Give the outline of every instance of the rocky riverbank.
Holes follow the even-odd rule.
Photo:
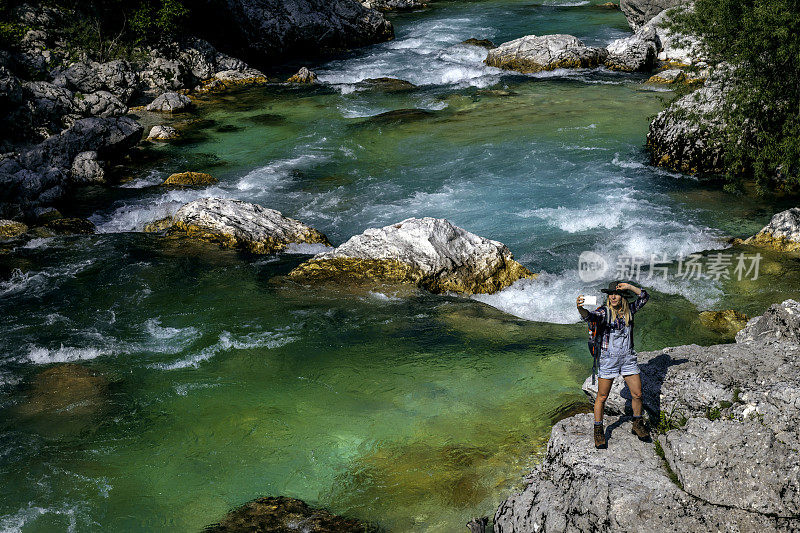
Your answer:
[[[137,48],[125,60],[96,61],[93,51],[76,48],[69,43],[61,21],[77,14],[66,9],[25,3],[14,10],[14,18],[27,31],[16,46],[0,51],[0,105],[3,134],[0,140],[0,218],[35,223],[72,189],[87,183],[105,183],[109,167],[142,139],[143,129],[129,113],[147,105],[146,112],[187,112],[193,95],[238,85],[267,82],[265,73],[222,51],[208,41],[192,35]],[[392,25],[379,13],[351,1],[321,2],[298,0],[291,5],[277,2],[243,1],[211,4],[202,8],[209,17],[215,8],[226,16],[219,19],[231,28],[227,40],[212,32],[206,34],[219,45],[246,55],[263,65],[274,65],[288,58],[307,57],[325,51],[338,50],[393,38]],[[175,132],[157,131],[147,137],[164,140],[175,136]]]
[[[638,354],[644,389],[644,402],[655,430],[653,443],[641,442],[630,433],[630,395],[621,380],[616,380],[608,402],[606,424],[608,449],[595,449],[592,440],[592,414],[581,414],[555,424],[543,462],[525,478],[527,488],[503,502],[495,513],[495,533],[547,531],[794,531],[800,528],[800,472],[798,418],[800,414],[800,305],[792,299],[771,306],[764,315],[751,319],[736,337],[736,343],[710,346],[685,345]],[[588,378],[583,389],[593,399],[596,389]]]

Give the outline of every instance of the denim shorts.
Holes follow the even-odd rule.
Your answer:
[[[598,377],[606,379],[614,379],[620,375],[625,376],[641,373],[638,366],[636,353],[632,351],[625,353],[611,353],[602,351],[599,357],[599,362]]]

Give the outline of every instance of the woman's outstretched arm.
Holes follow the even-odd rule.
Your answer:
[[[631,290],[637,294],[637,299],[630,305],[631,313],[636,313],[640,308],[646,304],[649,299],[649,295],[645,289],[641,288],[641,289],[627,283],[618,283],[617,288],[622,290],[627,289]]]

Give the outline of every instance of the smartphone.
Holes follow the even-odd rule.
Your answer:
[[[592,306],[597,305],[597,297],[595,296],[584,296],[584,305],[587,305]]]

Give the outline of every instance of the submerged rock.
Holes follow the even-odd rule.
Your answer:
[[[290,83],[310,84],[314,83],[317,78],[316,74],[305,67],[303,67],[295,74],[286,80]]]
[[[293,531],[309,533],[366,533],[378,530],[374,527],[356,520],[335,515],[324,509],[313,509],[301,500],[287,497],[265,497],[251,501],[232,511],[220,522],[204,528],[206,533],[241,533],[250,532],[271,533],[283,533]]]
[[[389,77],[381,77],[379,78],[368,78],[360,81],[358,85],[365,87],[386,92],[401,92],[415,89],[416,85],[408,81]]]
[[[149,140],[160,141],[170,140],[179,137],[179,133],[174,127],[163,125],[157,125],[152,127],[147,137]]]
[[[725,335],[734,336],[737,332],[745,327],[748,319],[746,315],[735,310],[729,309],[720,311],[704,311],[700,313],[699,318],[702,325],[711,330]]]
[[[184,205],[173,216],[156,222],[146,227],[144,231],[160,231],[167,230],[168,234],[188,237],[218,244],[224,247],[242,249],[253,253],[266,254],[281,251],[290,243],[302,243],[331,245],[325,235],[314,229],[296,220],[284,216],[278,211],[237,200],[213,198],[203,198]]]
[[[198,172],[184,172],[180,173],[175,173],[169,176],[161,185],[166,186],[185,186],[198,187],[212,185],[218,183],[218,180],[209,174]]]
[[[93,371],[78,364],[66,363],[51,367],[41,372],[35,377],[30,390],[27,402],[19,405],[19,412],[26,415],[69,413],[76,414],[90,414],[98,410],[104,402],[108,385],[107,379]]]
[[[47,222],[44,227],[58,235],[83,234],[91,234],[95,233],[96,228],[94,224],[87,219],[74,217],[70,217],[66,218],[61,218]]]
[[[427,217],[422,219],[412,218],[378,229],[370,229],[353,237],[332,251],[318,254],[289,273],[292,278],[304,280],[345,281],[389,283],[410,283],[435,293],[454,292],[467,293],[491,293],[501,290],[519,279],[533,276],[530,271],[514,260],[506,245],[473,234],[445,220]]]
[[[375,124],[387,124],[409,122],[430,118],[430,117],[434,116],[434,112],[423,109],[410,108],[408,109],[399,109],[385,112],[368,118],[363,122]]]
[[[191,102],[190,98],[184,95],[173,92],[168,92],[162,94],[154,99],[146,108],[149,111],[163,112],[172,113],[181,111],[191,106]]]
[[[461,42],[461,44],[477,46],[487,49],[487,50],[496,48],[496,46],[491,40],[485,39],[470,38]]]
[[[605,48],[586,47],[580,40],[573,36],[564,34],[556,34],[541,36],[529,35],[502,44],[495,48],[490,50],[485,62],[489,66],[529,73],[560,68],[588,68],[595,67],[604,62],[608,54]]]
[[[780,251],[795,251],[800,250],[800,208],[795,207],[775,214],[767,225],[763,228],[755,235],[744,240],[738,240],[735,242],[766,247]]]

